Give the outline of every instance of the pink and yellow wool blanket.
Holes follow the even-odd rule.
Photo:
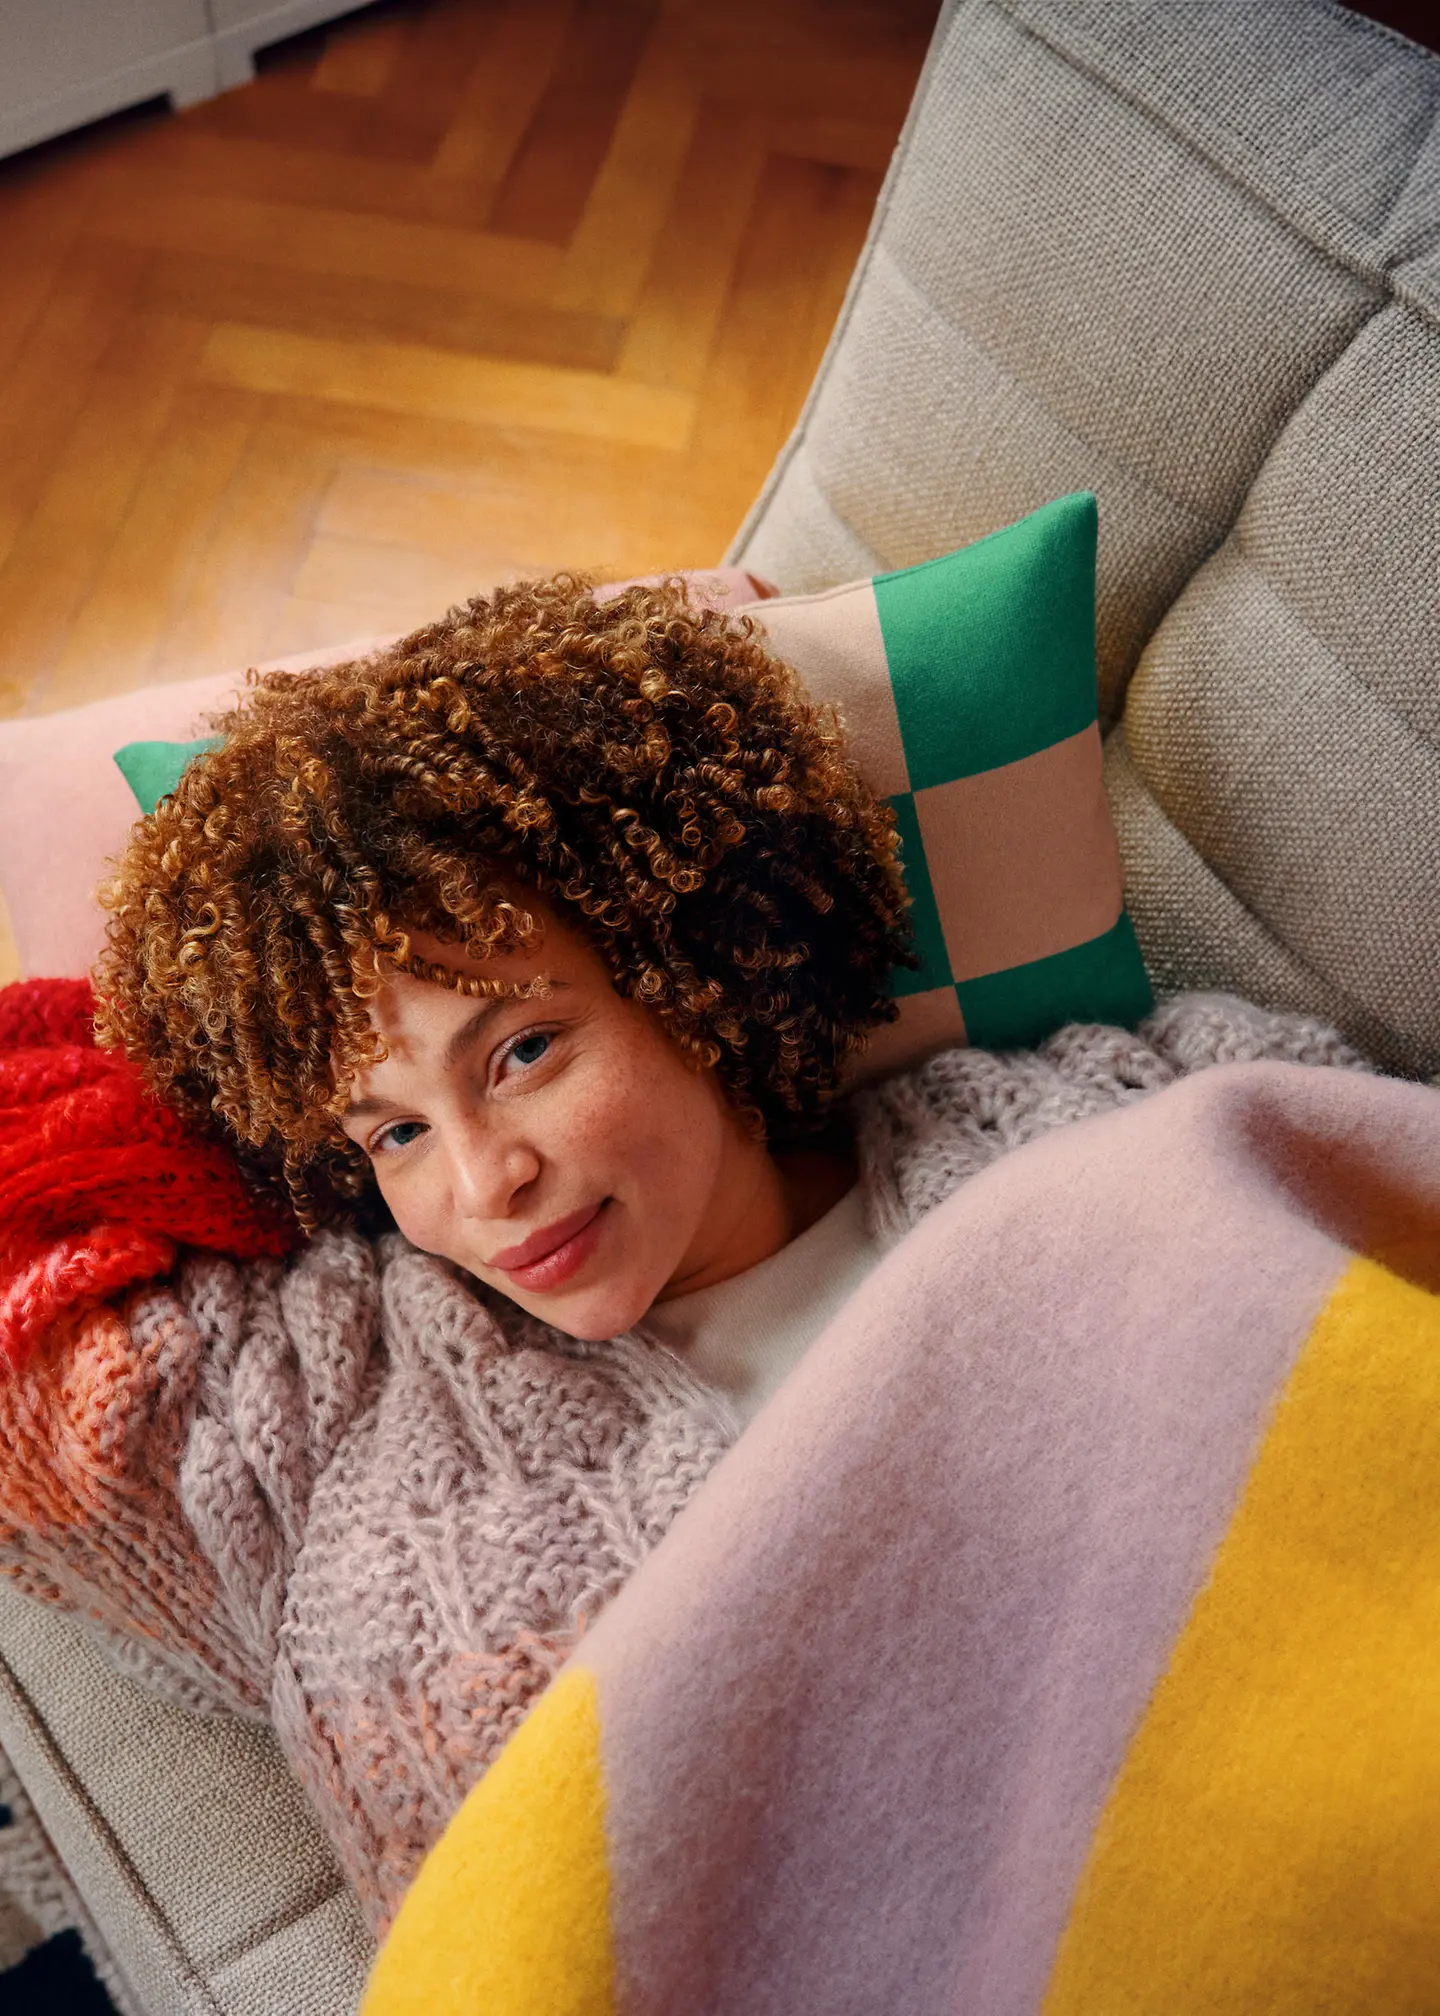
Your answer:
[[[743,1438],[680,1362],[641,1335],[581,1346],[396,1240],[329,1232],[293,1254],[215,1145],[187,1136],[89,1045],[85,999],[40,987],[0,994],[0,1278],[11,1292],[0,1376],[0,1572],[77,1614],[125,1668],[191,1706],[269,1720],[385,1943],[369,2013],[876,2012],[1426,2011],[1440,2005],[1440,1895],[1429,1850],[1440,1782],[1440,1093],[1365,1073],[1332,1031],[1216,996],[1170,1002],[1136,1032],[1073,1026],[1023,1055],[954,1050],[859,1097],[854,1114],[865,1209],[896,1248]]]
[[[1435,2011],[1440,1988],[1440,1092],[1358,1073],[1263,1063],[1201,1073],[1130,1107],[1053,1132],[963,1184],[888,1256],[597,1623],[452,1821],[409,1892],[378,1962],[364,2016],[812,2016],[1242,2016]]]

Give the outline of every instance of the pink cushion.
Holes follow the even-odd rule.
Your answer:
[[[137,815],[136,802],[113,757],[127,743],[150,740],[183,741],[203,732],[205,716],[225,706],[243,688],[243,674],[232,673],[141,689],[72,710],[0,723],[0,885],[13,936],[8,947],[0,940],[0,978],[85,975],[103,943],[104,916],[92,894],[108,860],[122,850]],[[719,568],[686,576],[696,598],[732,609],[774,592],[738,568]],[[263,669],[307,670],[359,656],[393,640],[367,636],[327,650],[277,660]],[[608,596],[631,583],[618,583],[599,591]]]

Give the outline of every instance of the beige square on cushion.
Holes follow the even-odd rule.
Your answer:
[[[956,981],[962,982],[1060,954],[1074,944],[1099,937],[1115,924],[1120,893],[1120,866],[1113,827],[1099,782],[1099,732],[1093,726],[1016,762],[916,794],[916,807],[939,909],[946,920]]]

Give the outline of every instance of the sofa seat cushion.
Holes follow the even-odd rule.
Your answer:
[[[115,1960],[149,2016],[352,2016],[373,1951],[356,1902],[269,1731],[228,1717],[195,1715],[153,1695],[108,1665],[77,1623],[0,1579],[0,1739]]]

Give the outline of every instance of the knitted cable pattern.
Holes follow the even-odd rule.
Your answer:
[[[873,1231],[887,1242],[895,1239],[990,1162],[1059,1126],[1131,1103],[1200,1068],[1263,1060],[1369,1070],[1375,1068],[1334,1030],[1317,1019],[1263,1008],[1225,994],[1193,993],[1165,1001],[1135,1032],[1103,1025],[1068,1024],[1032,1051],[994,1053],[966,1047],[943,1051],[920,1067],[859,1094],[853,1103],[858,1148],[867,1174],[867,1209]]]
[[[352,1233],[318,1234],[288,1271],[195,1258],[182,1269],[174,1296],[156,1292],[131,1305],[137,1340],[188,1321],[204,1350],[199,1396],[179,1476],[179,1500],[244,1637],[254,1677],[266,1676],[270,1713],[285,1753],[310,1794],[373,1925],[382,1932],[431,1843],[586,1627],[669,1526],[731,1438],[728,1413],[669,1356],[630,1337],[597,1346],[562,1337],[463,1283],[446,1264],[415,1252],[395,1235],[374,1245]]]
[[[693,1496],[735,1432],[728,1409],[644,1332],[595,1345],[571,1340],[399,1239],[325,1231],[287,1263],[189,1254],[172,1279],[53,1326],[0,1386],[0,1569],[87,1614],[111,1649],[122,1632],[136,1648],[132,1668],[179,1699],[267,1713],[377,1931],[383,1932],[426,1851],[577,1639]],[[1139,1032],[1072,1026],[1031,1053],[948,1052],[852,1102],[866,1208],[877,1229],[893,1239],[996,1157],[1060,1124],[1142,1097],[1195,1068],[1258,1057],[1363,1068],[1363,1060],[1322,1024],[1198,995],[1165,1005]]]
[[[152,1317],[142,1324],[105,1305],[59,1322],[0,1383],[0,1564],[21,1588],[82,1617],[109,1660],[186,1706],[264,1718],[269,1670],[255,1661],[222,1600],[215,1566],[202,1550],[178,1499],[179,1470],[195,1399],[202,1350],[194,1328],[174,1306],[142,1296],[137,1305]]]

